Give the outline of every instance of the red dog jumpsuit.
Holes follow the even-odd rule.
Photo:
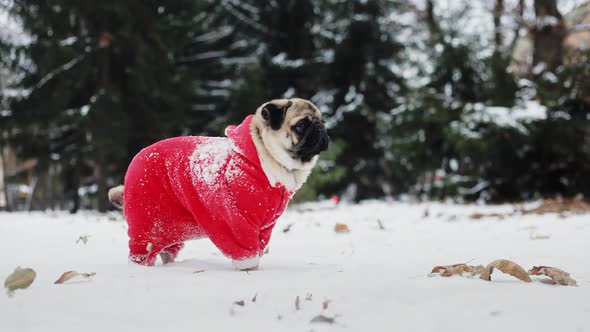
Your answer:
[[[231,126],[226,129],[226,137],[208,137],[190,136],[167,139],[156,143],[142,150],[132,161],[125,176],[124,201],[124,211],[128,224],[130,259],[139,264],[154,265],[157,255],[163,251],[175,257],[186,240],[208,237],[224,255],[232,259],[237,268],[255,267],[267,244],[276,221],[285,209],[294,192],[290,192],[280,183],[271,185],[262,167],[249,130],[254,115],[250,115],[238,126]]]

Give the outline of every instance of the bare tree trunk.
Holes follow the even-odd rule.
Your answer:
[[[494,29],[494,33],[495,51],[501,53],[502,47],[503,37],[501,29],[501,18],[504,12],[504,0],[496,0],[493,12]]]
[[[517,10],[518,16],[516,19],[516,26],[514,30],[514,35],[512,40],[510,44],[509,53],[511,56],[513,53],[515,48],[518,41],[520,37],[520,32],[524,22],[524,18],[525,0],[519,0]]]
[[[97,193],[98,205],[98,212],[106,212],[108,207],[107,192],[107,184],[106,169],[104,159],[100,156],[95,169],[95,174],[97,182],[98,189]]]
[[[69,164],[65,167],[63,171],[64,187],[64,192],[67,199],[72,201],[72,206],[69,211],[69,212],[73,214],[77,213],[80,208],[80,196],[78,192],[81,183],[80,178],[81,178],[80,169],[79,163],[81,162],[81,158],[79,155],[73,164]]]
[[[492,85],[493,99],[494,104],[502,106],[512,106],[514,102],[515,93],[517,89],[513,76],[508,71],[508,67],[510,63],[511,55],[511,50],[504,47],[504,35],[502,27],[501,19],[505,12],[505,5],[504,0],[496,0],[492,13],[494,26],[494,51],[492,55],[492,61],[491,65],[492,73]]]
[[[6,206],[5,207],[6,211],[11,211],[11,207],[9,199],[7,186],[6,177],[7,165],[5,160],[4,151],[2,132],[0,132],[0,155],[2,171],[2,182],[3,188],[2,188],[4,196]]]
[[[426,3],[426,22],[428,26],[431,38],[432,39],[434,39],[434,37],[438,37],[437,35],[440,33],[440,29],[436,20],[436,18],[434,12],[434,5],[432,0],[427,0]]]
[[[36,176],[33,176],[30,186],[32,187],[31,198],[31,202],[30,209],[43,211],[47,209],[49,205],[49,185],[47,180],[49,175],[48,168],[43,166],[43,168],[38,165],[35,172]]]
[[[563,42],[567,32],[562,16],[558,10],[556,0],[535,0],[534,5],[536,18],[535,25],[531,31],[533,39],[533,66],[544,63],[547,70],[553,71],[563,63]]]
[[[98,212],[106,212],[108,207],[107,188],[107,182],[106,151],[108,151],[108,145],[109,139],[107,139],[109,133],[99,126],[95,129],[97,133],[97,145],[98,149],[96,157],[95,174],[98,189],[97,194]],[[110,59],[112,36],[110,33],[105,31],[101,33],[99,40],[100,56],[101,83],[102,87],[107,93],[107,96],[103,96],[100,98],[111,98],[108,94],[110,90],[111,82],[110,72],[111,68],[110,63]],[[102,107],[109,107],[111,101],[102,100]]]

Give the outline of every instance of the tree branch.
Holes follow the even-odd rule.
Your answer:
[[[81,54],[73,59],[57,68],[50,72],[42,78],[39,81],[33,88],[36,89],[40,88],[43,86],[57,75],[69,70],[75,66],[77,64],[84,58],[84,54]]]

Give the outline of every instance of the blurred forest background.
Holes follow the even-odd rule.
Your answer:
[[[386,0],[112,0],[90,1],[46,0],[0,0],[0,150],[2,154],[0,208],[16,210],[58,208],[107,210],[106,190],[122,182],[128,163],[140,149],[160,139],[178,135],[221,135],[228,124],[237,123],[268,99],[295,96],[310,99],[319,106],[327,120],[332,145],[296,199],[302,201],[337,194],[352,200],[409,196],[424,199],[507,201],[559,195],[590,195],[590,1],[560,0],[416,0],[408,1]]]

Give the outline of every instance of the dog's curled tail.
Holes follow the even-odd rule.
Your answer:
[[[124,190],[124,186],[123,185],[119,185],[119,186],[114,187],[109,190],[108,195],[109,201],[115,206],[120,209],[124,208],[123,207]]]

